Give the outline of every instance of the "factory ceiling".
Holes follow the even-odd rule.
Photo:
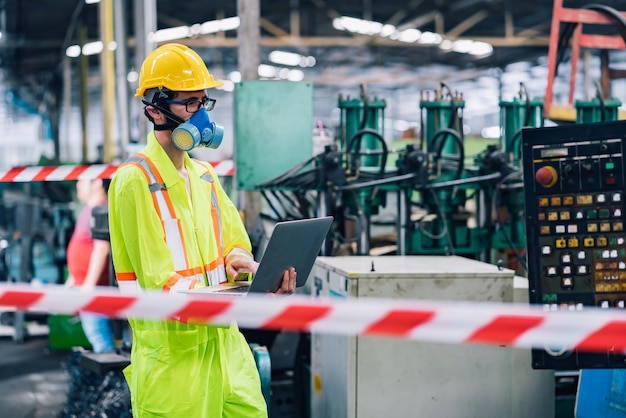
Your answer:
[[[499,68],[523,60],[532,60],[547,54],[553,3],[545,0],[283,0],[279,1],[260,1],[260,63],[268,63],[268,53],[276,49],[315,57],[315,67],[302,68],[305,78],[319,85],[341,86],[368,83],[400,88],[413,83],[433,83],[446,77],[471,78],[488,69]],[[6,81],[16,90],[49,90],[62,79],[61,70],[67,47],[83,40],[91,41],[99,39],[98,4],[86,4],[84,0],[0,0],[1,15],[0,66],[4,71]],[[205,34],[200,33],[199,24],[237,16],[237,1],[204,1],[156,0],[157,29],[185,26],[196,29],[193,36],[177,40],[197,49],[212,70],[225,75],[237,69],[237,30]],[[134,65],[135,21],[136,1],[115,1],[123,7],[123,21],[129,48],[129,68]],[[564,7],[583,8],[588,3],[576,0],[564,0]],[[602,3],[617,10],[625,8],[624,1],[608,0]],[[492,48],[479,50],[475,54],[467,52],[471,45]],[[91,68],[98,68],[98,60],[95,56],[90,58]]]

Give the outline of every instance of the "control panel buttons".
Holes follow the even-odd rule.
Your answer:
[[[554,167],[550,166],[545,166],[540,168],[536,171],[535,176],[536,182],[544,188],[548,188],[552,187],[556,184],[558,180],[558,176],[557,172]]]
[[[626,141],[622,137],[604,140],[589,139],[578,143],[574,139],[562,144],[538,144],[533,146],[532,160],[527,160],[524,169],[531,168],[525,175],[525,201],[534,203],[535,209],[528,212],[527,227],[533,228],[528,235],[529,241],[528,253],[538,265],[532,269],[531,288],[538,292],[536,300],[547,310],[582,310],[584,306],[596,306],[605,309],[615,308],[626,309],[626,204],[623,196],[626,191],[626,161],[623,157]]]

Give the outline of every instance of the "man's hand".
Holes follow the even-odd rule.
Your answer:
[[[258,268],[259,263],[247,257],[240,256],[236,256],[229,260],[226,266],[226,272],[229,276],[235,280],[242,279],[238,277],[239,273],[250,273],[253,275],[255,274]]]
[[[294,267],[290,267],[289,269],[285,271],[283,275],[283,279],[281,285],[275,293],[276,294],[291,294],[295,292],[296,286],[296,272]]]

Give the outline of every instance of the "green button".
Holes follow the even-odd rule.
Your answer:
[[[587,210],[587,219],[596,219],[597,217],[597,211],[592,209],[593,210]]]
[[[610,212],[609,209],[601,209],[599,212],[599,217],[603,219],[608,218],[610,216]]]
[[[608,170],[613,170],[615,167],[614,162],[606,162],[605,164],[605,168]]]

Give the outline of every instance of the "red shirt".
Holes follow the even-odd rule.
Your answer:
[[[92,208],[86,205],[81,210],[78,217],[72,237],[68,245],[67,252],[67,263],[69,274],[74,277],[74,285],[78,287],[83,285],[89,266],[91,254],[94,246],[94,241],[91,236],[91,226]],[[96,283],[100,286],[110,284],[109,269],[109,264],[107,263],[104,270]],[[106,200],[103,204],[107,204]]]

